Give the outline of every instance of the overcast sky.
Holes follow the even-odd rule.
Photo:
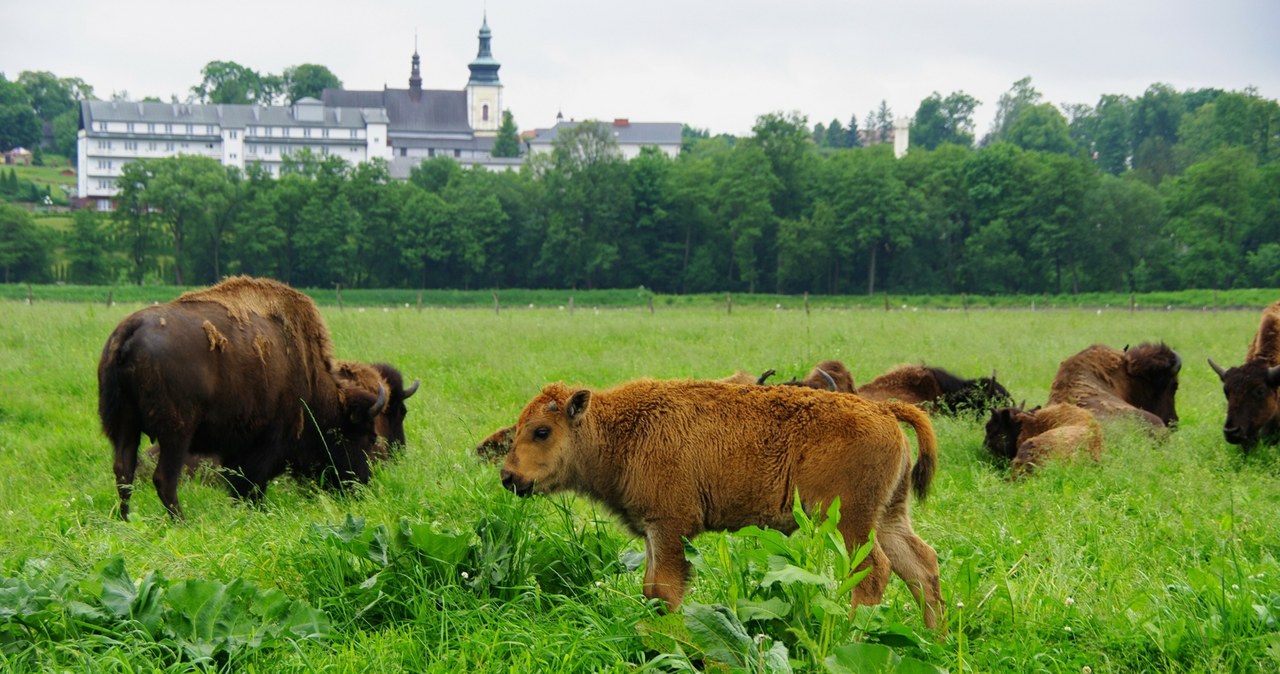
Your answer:
[[[208,61],[233,61],[264,74],[305,63],[325,65],[351,89],[406,88],[416,33],[425,88],[462,90],[477,50],[477,33],[486,10],[506,104],[522,129],[551,126],[559,109],[567,118],[681,122],[716,133],[748,134],[756,116],[772,111],[799,111],[812,123],[865,116],[884,99],[896,115],[911,115],[929,93],[963,91],[981,101],[974,117],[979,137],[988,130],[1000,95],[1026,75],[1049,103],[1096,103],[1101,93],[1140,95],[1151,83],[1165,82],[1180,90],[1207,86],[1237,91],[1253,85],[1264,98],[1280,99],[1280,0],[887,0],[874,2],[645,0],[619,3],[598,0],[306,1],[64,0],[54,4],[20,0],[0,0],[0,70],[11,80],[27,69],[85,79],[101,99],[123,91],[133,99],[187,97]]]

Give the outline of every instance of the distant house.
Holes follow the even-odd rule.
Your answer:
[[[4,163],[7,165],[25,165],[30,166],[33,162],[33,154],[28,150],[22,147],[16,147],[11,150],[4,152]]]
[[[629,160],[639,155],[643,147],[655,147],[674,159],[681,150],[683,124],[676,122],[632,122],[628,119],[618,118],[607,124],[610,128],[624,159]],[[535,136],[525,141],[531,154],[551,152],[555,141],[561,133],[577,127],[581,122],[573,121],[564,121],[562,115],[557,115],[557,124],[549,129],[538,129]]]

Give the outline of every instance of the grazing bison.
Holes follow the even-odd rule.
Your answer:
[[[875,400],[894,400],[917,405],[943,413],[957,414],[968,412],[978,415],[994,408],[1013,405],[1013,400],[1009,393],[997,380],[994,372],[990,378],[963,379],[942,368],[919,365],[901,365],[879,376],[856,390],[859,396]]]
[[[307,296],[275,281],[237,276],[205,290],[189,292],[171,302],[142,309],[123,319],[106,342],[98,368],[99,410],[104,432],[113,444],[121,517],[127,519],[141,433],[159,442],[159,457],[153,480],[159,497],[174,518],[183,516],[176,493],[180,474],[187,455],[215,455],[226,469],[225,476],[235,495],[260,500],[269,480],[288,469],[335,486],[346,480],[368,481],[368,454],[374,442],[376,420],[389,400],[385,385],[368,390],[359,381],[338,377],[328,331],[314,303]]]
[[[1178,374],[1182,364],[1180,356],[1165,344],[1144,343],[1122,351],[1103,345],[1093,345],[1061,362],[1050,391],[1048,404],[1063,403],[1082,407],[1100,418],[1121,416],[1134,417],[1147,422],[1155,429],[1164,429],[1177,423],[1175,397],[1178,387]]]
[[[1227,400],[1227,415],[1223,430],[1224,437],[1228,443],[1240,445],[1246,453],[1259,441],[1273,442],[1280,438],[1280,300],[1264,310],[1259,328],[1247,351],[1244,364],[1224,370],[1209,358],[1209,364],[1222,380],[1224,393]]]
[[[1096,461],[1101,457],[1102,432],[1097,420],[1086,410],[1069,404],[1053,404],[1028,411],[1018,407],[1005,407],[994,410],[986,426],[985,445],[996,458],[1010,461],[1012,477],[1017,477],[1028,472],[1052,458],[1070,457],[1083,448]]]
[[[514,445],[501,470],[502,485],[521,496],[571,490],[604,502],[646,545],[645,597],[661,599],[674,611],[684,596],[688,571],[682,541],[704,531],[733,530],[749,525],[767,526],[786,532],[794,530],[792,495],[798,493],[805,507],[813,510],[840,498],[840,530],[850,550],[857,548],[874,528],[876,542],[866,562],[872,572],[854,589],[853,604],[879,604],[891,570],[904,579],[924,609],[925,624],[935,628],[942,611],[936,552],[913,532],[909,514],[909,491],[924,497],[936,466],[936,440],[928,417],[915,407],[797,388],[732,385],[717,382],[637,380],[606,390],[571,389],[559,383],[546,386],[521,412],[515,430]],[[899,425],[902,420],[915,428],[920,453],[913,469],[909,441]]]
[[[502,462],[510,452],[513,444],[516,426],[507,426],[492,433],[481,441],[475,449],[477,457],[491,464],[497,464]]]

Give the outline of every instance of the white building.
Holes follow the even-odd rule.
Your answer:
[[[627,119],[619,118],[608,124],[623,158],[628,161],[639,155],[643,147],[655,147],[674,159],[681,150],[683,124],[664,122],[631,122]],[[549,129],[539,129],[534,137],[525,141],[530,154],[549,153],[554,149],[554,144],[560,133],[576,127],[581,122],[573,121],[564,121],[562,115],[557,115],[557,124]]]
[[[116,181],[126,163],[139,159],[168,157],[185,154],[206,156],[242,169],[252,162],[264,165],[273,175],[278,175],[284,157],[305,147],[318,156],[337,155],[354,164],[377,158],[389,159],[387,111],[377,108],[331,108],[312,98],[303,98],[291,106],[169,104],[113,101],[81,101],[81,126],[77,147],[79,196],[97,199],[99,209],[109,210],[111,198],[118,193]]]

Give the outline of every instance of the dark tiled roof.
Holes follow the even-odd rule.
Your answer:
[[[304,125],[308,123],[294,119],[292,106],[217,105],[85,100],[81,102],[81,114],[84,128],[91,128],[94,121],[215,125],[225,128],[243,128],[251,125],[278,126]],[[367,120],[373,122],[386,121],[379,106],[358,106],[328,106],[324,108],[324,122],[313,122],[318,126],[349,128],[363,128]]]
[[[389,132],[417,132],[472,133],[468,117],[466,90],[422,90],[420,100],[414,102],[408,89],[388,89],[381,91],[361,91],[326,89],[322,94],[324,103],[329,106],[342,107],[382,107],[386,109],[389,120]]]

